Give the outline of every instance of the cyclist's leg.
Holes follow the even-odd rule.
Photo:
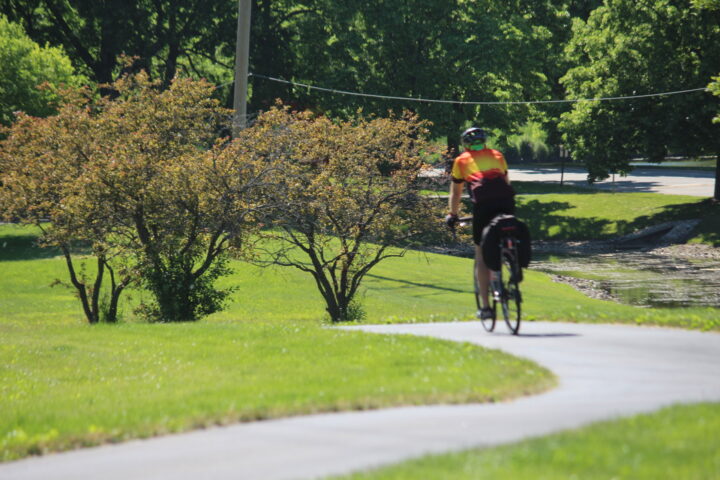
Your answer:
[[[491,272],[483,260],[481,246],[477,244],[475,246],[475,262],[476,276],[482,304],[483,308],[490,308],[488,289],[490,282],[490,276]]]
[[[496,209],[493,202],[483,201],[474,204],[473,215],[473,239],[475,246],[475,271],[483,309],[490,308],[490,301],[488,293],[488,287],[490,283],[491,273],[484,261],[481,247],[482,233],[484,229],[489,223],[495,215]]]

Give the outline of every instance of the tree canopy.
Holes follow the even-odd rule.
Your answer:
[[[704,87],[715,72],[720,61],[720,12],[693,9],[690,0],[655,0],[648,2],[637,2],[630,0],[607,0],[604,5],[593,11],[587,21],[575,20],[573,37],[566,52],[574,65],[562,79],[570,97],[588,98],[624,96]],[[718,101],[704,91],[690,94],[666,96],[611,102],[578,102],[562,118],[561,129],[572,152],[588,166],[590,179],[604,179],[611,173],[626,173],[630,170],[629,161],[634,156],[646,157],[652,161],[660,161],[670,154],[691,155],[720,153],[720,129],[710,121],[718,110]]]
[[[357,296],[363,279],[380,262],[391,257],[402,256],[407,248],[439,227],[437,203],[421,195],[418,179],[425,166],[422,153],[429,151],[426,125],[413,115],[385,118],[358,118],[336,123],[326,117],[274,108],[260,116],[255,126],[243,132],[237,140],[269,160],[282,159],[282,175],[277,179],[262,235],[265,240],[261,249],[265,254],[255,260],[263,264],[293,267],[310,274],[325,302],[328,314],[333,322],[359,319],[363,310]]]
[[[118,0],[0,0],[2,11],[15,21],[20,21],[34,40],[63,46],[68,51],[77,67],[81,67],[97,83],[111,83],[123,72],[145,70],[168,86],[182,63],[187,72],[204,76],[210,72],[204,67],[206,58],[222,62],[222,47],[234,42],[234,35],[217,44],[220,34],[229,30],[237,3],[230,0],[162,0],[150,2],[129,2]],[[135,58],[136,62],[128,67],[121,56]]]
[[[115,98],[91,96],[82,91],[67,91],[58,114],[44,119],[21,115],[0,147],[0,210],[5,218],[37,225],[43,232],[43,243],[59,247],[65,256],[72,285],[77,292],[89,322],[114,321],[118,299],[124,287],[134,282],[148,288],[154,299],[139,312],[156,321],[192,321],[220,309],[228,291],[216,288],[213,281],[227,273],[227,254],[243,255],[252,232],[260,228],[257,219],[267,195],[262,195],[271,165],[260,162],[237,142],[216,141],[218,127],[229,114],[212,95],[214,88],[205,81],[175,80],[166,91],[142,74],[125,76],[112,84]],[[91,253],[98,261],[92,279],[85,280],[76,266],[75,246],[85,247],[79,253]],[[105,311],[101,302],[106,270],[110,277],[109,308]]]
[[[719,74],[718,0],[540,0],[524,1],[476,0],[375,0],[364,2],[317,0],[253,0],[250,65],[253,74],[249,95],[251,115],[271,108],[279,97],[285,104],[342,119],[351,118],[358,111],[378,115],[409,110],[430,121],[431,136],[446,138],[449,147],[455,146],[459,132],[470,122],[492,130],[499,146],[507,147],[531,125],[539,127],[550,157],[561,143],[570,148],[575,159],[588,165],[591,180],[603,178],[610,172],[627,173],[631,156],[659,160],[671,155],[692,156],[717,154],[718,126],[710,121],[720,109],[717,98],[702,92],[643,99],[603,102],[467,105],[463,101],[510,102],[625,96],[705,87]],[[76,0],[0,0],[0,7],[10,20],[21,23],[35,42],[63,46],[76,66],[97,82],[111,82],[125,72],[144,69],[166,89],[177,73],[224,85],[213,94],[229,106],[237,17],[236,0],[130,2]],[[339,90],[388,96],[448,100],[452,103],[420,102],[339,94]],[[323,87],[336,92],[307,89],[297,83]],[[267,76],[288,80],[291,84],[268,80]],[[135,60],[124,64],[123,56]]]
[[[78,86],[82,81],[82,77],[77,76],[69,58],[60,47],[42,46],[30,39],[21,26],[8,21],[5,16],[0,15],[0,78],[0,124],[9,125],[13,120],[13,112],[22,111],[35,116],[46,116],[53,112],[58,97],[57,90],[62,84]]]

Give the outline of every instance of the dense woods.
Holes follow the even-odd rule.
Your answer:
[[[340,95],[272,81],[267,76],[332,89],[391,96],[486,102],[508,102],[630,96],[707,87],[720,72],[720,3],[716,0],[544,0],[522,1],[372,0],[365,2],[318,0],[257,0],[253,2],[250,71],[258,75],[251,78],[250,113],[268,109],[279,98],[288,104],[347,119],[361,108],[365,113],[410,110],[432,123],[433,136],[445,138],[449,147],[456,145],[457,131],[470,122],[493,129],[498,146],[514,151],[511,140],[522,132],[538,132],[533,141],[552,157],[561,143],[568,147],[575,160],[587,164],[591,180],[628,171],[631,156],[660,160],[669,156],[717,155],[720,151],[720,126],[711,122],[720,110],[720,101],[708,91],[611,102],[470,105],[459,103],[429,103]],[[111,82],[124,72],[144,69],[167,86],[175,75],[203,78],[222,86],[216,93],[229,107],[232,86],[237,4],[236,0],[135,2],[74,0],[1,0],[0,6],[7,19],[20,24],[35,42],[64,48],[77,71],[100,83]],[[538,157],[517,154],[517,160]]]

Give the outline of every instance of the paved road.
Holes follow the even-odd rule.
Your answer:
[[[635,192],[649,192],[706,197],[712,197],[714,193],[715,173],[711,171],[691,170],[679,170],[656,168],[639,167],[626,177],[616,176],[615,181],[611,178],[594,184],[595,188],[620,191]],[[561,177],[560,168],[535,168],[531,169],[511,168],[510,173],[511,179],[521,181],[559,182]],[[564,180],[567,184],[587,187],[587,174],[584,169],[576,168],[567,168],[564,175]]]
[[[497,404],[392,408],[378,411],[317,415],[252,423],[47,456],[0,465],[0,478],[5,480],[24,479],[206,479],[311,479],[394,462],[423,454],[511,442],[601,420],[648,411],[679,402],[720,401],[720,378],[716,366],[720,353],[720,334],[644,327],[547,323],[524,323],[521,337],[506,335],[501,324],[499,334],[486,334],[478,323],[466,323],[368,326],[361,329],[381,333],[408,333],[476,343],[530,358],[552,369],[560,379],[560,387],[540,395]]]

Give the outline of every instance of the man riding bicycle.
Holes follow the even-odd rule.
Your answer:
[[[482,308],[477,314],[478,318],[483,319],[491,318],[493,313],[489,303],[488,289],[491,272],[485,264],[480,246],[483,230],[498,213],[515,214],[514,191],[510,184],[506,160],[501,152],[486,147],[487,134],[482,128],[472,127],[462,133],[461,142],[466,151],[454,159],[451,174],[451,183],[449,203],[449,213],[446,218],[447,225],[452,228],[458,223],[458,214],[464,184],[468,184],[473,205],[473,239],[475,246],[475,261],[476,275],[481,296]]]

